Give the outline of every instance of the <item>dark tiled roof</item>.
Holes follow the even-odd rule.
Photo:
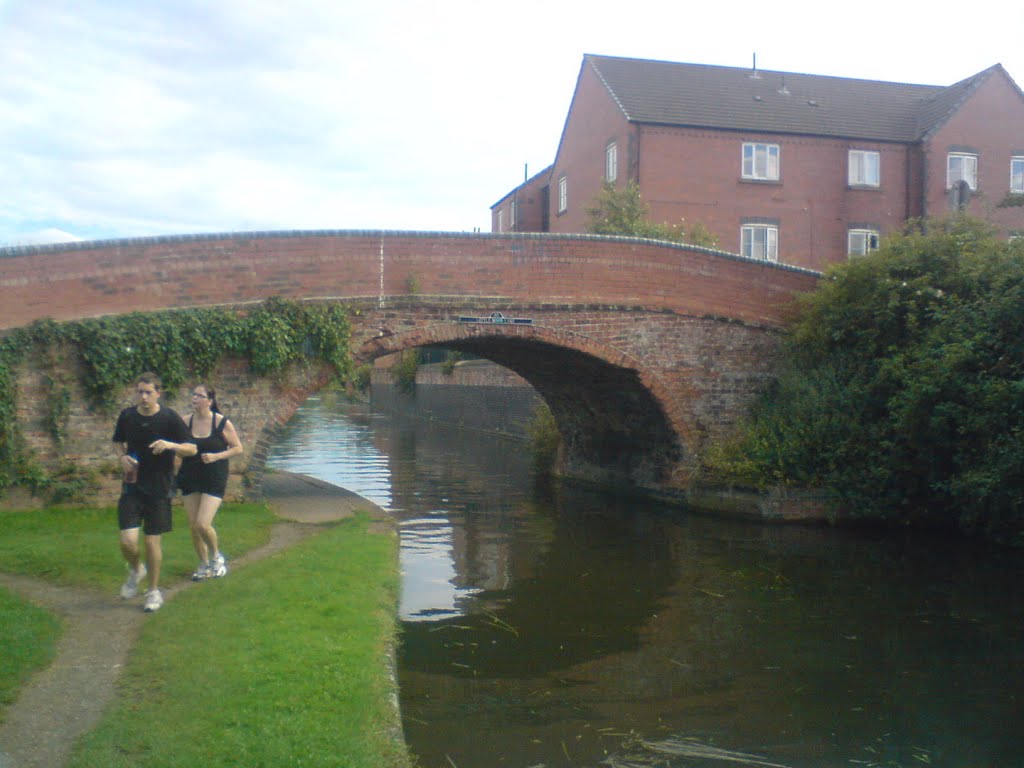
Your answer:
[[[629,121],[641,123],[907,142],[918,140],[944,121],[964,99],[998,65],[950,87],[917,85],[760,70],[755,78],[751,69],[587,55],[583,65],[591,66]]]
[[[499,200],[490,206],[492,210],[502,204],[516,193],[529,187],[540,180],[547,181],[546,177],[550,176],[553,165],[548,166],[532,176],[521,184],[511,190]]]

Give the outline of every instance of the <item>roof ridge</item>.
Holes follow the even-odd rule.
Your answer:
[[[855,140],[907,143],[916,141],[970,94],[970,88],[984,82],[999,66],[992,67],[952,86],[928,85],[756,69],[757,77],[750,76],[754,69],[725,66],[585,54],[583,69],[592,72],[616,106],[630,123],[764,133],[822,136]]]
[[[943,96],[953,96],[951,103],[937,115],[933,116],[927,124],[922,125],[925,116],[919,113],[919,125],[918,136],[919,140],[924,140],[936,133],[991,76],[1001,66],[997,64],[946,87],[928,102],[933,105]]]
[[[606,80],[601,72],[591,58],[589,62],[592,70],[598,79],[606,89],[610,97],[619,108],[627,120],[631,121],[632,118],[622,102]]]
[[[756,72],[761,75],[773,75],[792,76],[848,82],[870,83],[928,89],[943,89],[950,86],[945,85],[886,80],[874,78],[862,78],[804,72],[715,64],[707,64],[695,62],[681,62],[662,59],[651,59],[598,54],[584,54],[584,58],[590,60],[612,60],[626,62],[646,63],[707,69],[726,70],[738,72]]]

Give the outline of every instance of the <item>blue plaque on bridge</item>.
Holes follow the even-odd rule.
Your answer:
[[[458,323],[500,324],[527,325],[532,325],[533,320],[528,318],[507,318],[500,312],[493,312],[485,316],[459,316]]]

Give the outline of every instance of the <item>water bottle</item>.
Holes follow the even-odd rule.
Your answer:
[[[136,484],[138,477],[138,458],[133,452],[127,455],[133,462],[132,466],[124,471],[123,482],[126,484]]]

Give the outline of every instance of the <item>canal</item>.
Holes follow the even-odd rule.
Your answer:
[[[398,667],[406,740],[422,768],[511,768],[772,765],[794,768],[853,766],[1024,766],[1024,558],[1020,553],[941,538],[746,523],[716,519],[657,504],[546,483],[533,476],[526,445],[428,423],[395,421],[323,394],[305,402],[271,451],[268,466],[312,475],[355,491],[391,511],[400,525],[403,580]]]

